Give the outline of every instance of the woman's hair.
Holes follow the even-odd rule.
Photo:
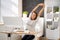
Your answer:
[[[36,15],[35,19],[33,20],[36,20],[38,15],[37,14],[34,10],[32,13],[32,14],[35,13]]]

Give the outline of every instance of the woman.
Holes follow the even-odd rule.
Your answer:
[[[39,19],[39,18],[41,15],[44,9],[44,5],[45,4],[41,3],[37,5],[32,11],[29,16],[29,18],[27,22],[26,23],[28,28],[29,25],[29,29],[34,30],[33,29],[35,27],[36,23]],[[33,35],[23,35],[25,36],[21,39],[24,40],[32,40],[36,37]],[[43,6],[43,7],[39,12],[38,14],[35,12],[36,10],[39,6]],[[32,29],[31,29],[31,28],[32,28]]]

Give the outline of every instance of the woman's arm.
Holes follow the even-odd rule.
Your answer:
[[[43,3],[41,3],[37,5],[32,11],[32,12],[36,11],[36,10],[39,6],[43,6]]]
[[[35,10],[39,7],[39,3],[32,11],[32,12],[37,11]]]
[[[39,16],[41,16],[44,9],[43,7],[39,12],[38,15]]]
[[[42,16],[41,15],[44,10],[45,5],[43,3],[39,5],[43,6],[43,8],[39,11],[38,16]]]

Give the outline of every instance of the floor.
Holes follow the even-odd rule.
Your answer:
[[[60,40],[60,39],[46,39],[45,37],[41,37],[43,38],[39,40]]]

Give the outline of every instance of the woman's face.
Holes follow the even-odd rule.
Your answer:
[[[33,21],[36,17],[36,14],[33,12],[31,16],[31,18]]]

